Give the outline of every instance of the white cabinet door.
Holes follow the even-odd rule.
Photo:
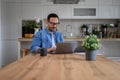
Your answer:
[[[120,0],[113,0],[113,5],[120,6]]]
[[[11,2],[21,2],[23,0],[4,0],[2,1]]]
[[[21,11],[22,13],[21,6],[22,8],[21,3],[5,3],[4,5],[3,3],[2,18],[3,25],[2,28],[2,41],[3,39],[2,44],[3,44],[2,47],[2,65],[5,65],[14,61],[17,59],[17,54],[16,54],[18,50],[17,47],[18,47],[17,44],[18,38],[21,37],[21,31],[22,33],[21,28]]]
[[[18,39],[18,37],[21,37],[21,13],[22,15],[21,11],[22,12],[21,8],[21,4],[17,3],[19,4],[10,3],[6,3],[6,5],[4,7],[4,18],[3,16],[4,20],[3,18],[4,22],[3,20],[4,24],[3,31],[3,35],[1,35],[5,38],[3,39]]]
[[[114,17],[112,16],[114,15],[113,12],[113,7],[111,6],[100,6],[99,9],[99,18],[104,18],[102,19],[107,18],[109,19]]]
[[[43,1],[41,0],[22,0],[22,2],[34,3],[38,3]]]
[[[17,2],[30,3],[40,3],[44,1],[42,0],[4,0],[7,2]]]
[[[98,5],[99,4],[99,0],[80,0],[78,4],[79,5],[83,6],[94,5]]]
[[[120,17],[120,6],[113,6],[113,18],[119,19]]]
[[[112,7],[112,1],[114,0],[99,0],[99,4],[100,6],[105,5],[111,5]]]
[[[1,57],[2,53],[2,40],[1,33],[2,35],[1,28],[2,30],[1,23],[1,6],[0,9],[0,69],[2,66],[2,55]],[[1,4],[1,0],[0,1],[0,6]]]
[[[4,66],[13,62],[17,60],[18,60],[18,54],[17,53],[18,51],[17,46],[18,48],[17,41],[19,40],[5,40],[3,41],[2,52],[3,50],[2,55],[2,66]]]
[[[25,20],[28,19],[26,20],[31,19],[35,19],[35,17],[42,19],[43,19],[43,6],[41,4],[29,3],[25,3],[24,2],[23,6],[22,10],[23,8],[23,14],[22,12],[23,16],[22,14],[23,17],[21,18]]]
[[[72,17],[73,19],[95,19],[95,18],[98,18],[98,12],[99,10],[98,10],[98,6],[92,6],[92,5],[89,5],[89,6],[81,6],[81,5],[77,5],[77,6],[74,5],[72,6]],[[75,12],[75,9],[78,9],[79,10],[79,9],[83,9],[83,11],[78,11],[76,10],[76,12],[78,12],[77,15],[75,15],[76,14]],[[82,13],[82,14],[87,14],[87,15],[83,15],[82,17],[81,15],[78,15]],[[86,10],[88,10],[87,12]],[[85,9],[87,9],[85,10]],[[85,11],[83,12],[83,11]],[[88,14],[87,13],[88,13]],[[90,13],[90,14],[89,14]],[[89,14],[89,15],[88,14]]]
[[[85,5],[85,1],[87,0],[80,0],[78,4],[82,6]]]
[[[71,6],[67,5],[46,5],[48,6],[44,6],[44,18],[46,19],[48,15],[48,14],[52,13],[56,13],[60,18],[61,19],[71,19],[71,12],[72,14]]]
[[[85,0],[85,5],[97,5],[98,7],[99,0]],[[81,1],[82,0],[80,0],[80,1]]]

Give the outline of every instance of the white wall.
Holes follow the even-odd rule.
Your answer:
[[[2,51],[1,46],[2,46],[1,43],[1,33],[2,35],[1,30],[1,0],[0,1],[0,69],[1,67],[1,56],[2,52],[1,49]]]

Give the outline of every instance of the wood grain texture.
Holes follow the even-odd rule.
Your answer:
[[[116,62],[114,62],[102,56],[97,56],[97,60],[95,61],[86,61],[84,55],[76,54],[48,54],[48,56],[44,57],[40,57],[40,55],[39,54],[33,55],[31,54],[27,56],[5,67],[1,69],[0,70],[0,80],[120,80],[120,64]]]
[[[101,41],[120,41],[120,38],[103,38],[101,39],[99,40]],[[81,38],[65,38],[65,41],[83,41],[85,39]],[[18,38],[18,41],[21,42],[30,42],[34,39],[32,38]]]

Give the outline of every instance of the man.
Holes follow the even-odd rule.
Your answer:
[[[31,48],[31,52],[34,53],[40,52],[41,47],[42,48],[46,48],[48,53],[51,52],[55,52],[57,44],[60,42],[64,42],[64,39],[61,33],[57,31],[57,27],[58,27],[60,23],[59,22],[59,17],[56,15],[58,14],[52,13],[48,15],[47,20],[46,19],[47,28],[44,29],[38,32],[37,33],[34,38],[32,44]]]

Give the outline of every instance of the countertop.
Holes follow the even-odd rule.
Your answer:
[[[102,41],[120,41],[120,38],[101,38],[103,39],[99,39]],[[81,38],[65,38],[65,41],[83,41],[85,39]],[[23,41],[32,41],[33,38],[18,38],[18,41],[22,42]]]
[[[25,57],[1,69],[0,70],[0,79],[3,80],[120,80],[120,63],[115,62],[111,61],[111,60],[99,55],[98,57],[97,55],[97,60],[95,61],[86,61],[84,55],[76,54],[49,54],[45,57],[42,57],[38,54],[34,55],[30,54]]]

